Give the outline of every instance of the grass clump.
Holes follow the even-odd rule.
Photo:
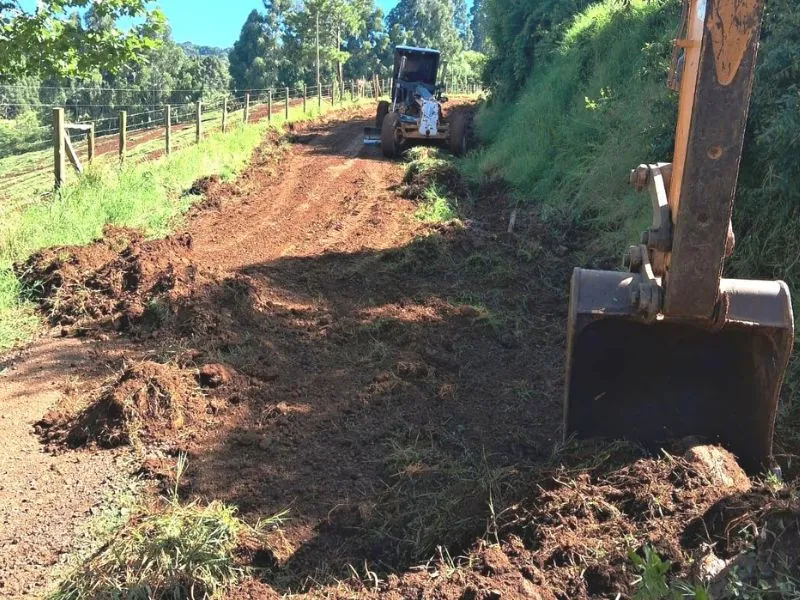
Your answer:
[[[375,531],[383,540],[392,540],[393,559],[415,561],[429,558],[438,545],[458,547],[470,542],[477,536],[496,531],[495,510],[503,504],[503,489],[510,474],[507,470],[490,466],[485,456],[469,452],[455,433],[446,440],[436,440],[414,428],[396,433],[388,443],[387,454],[384,465],[390,484],[384,496],[374,509],[373,520]]]
[[[246,544],[258,541],[267,527],[281,522],[281,514],[259,523],[254,528],[238,518],[234,507],[216,501],[204,506],[197,503],[181,504],[178,495],[179,479],[186,466],[185,454],[178,461],[175,484],[169,495],[154,507],[140,507],[97,551],[63,579],[49,596],[49,600],[115,599],[153,599],[214,598],[242,578],[248,569],[236,559],[237,550]]]
[[[452,198],[437,185],[434,184],[424,190],[422,200],[419,207],[414,214],[417,219],[426,222],[443,222],[452,220],[458,218],[458,204],[456,199]]]
[[[402,193],[405,197],[419,202],[419,209],[414,213],[417,219],[427,222],[443,222],[458,218],[460,214],[458,198],[466,193],[461,176],[453,160],[436,148],[425,146],[413,146],[405,154],[406,162]]]

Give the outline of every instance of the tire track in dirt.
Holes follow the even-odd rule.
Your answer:
[[[201,216],[191,227],[198,259],[224,269],[235,269],[290,255],[308,256],[332,250],[342,251],[361,247],[377,249],[394,246],[400,238],[408,238],[408,219],[402,217],[414,211],[413,203],[396,199],[390,188],[401,176],[401,166],[379,158],[377,148],[363,146],[362,131],[367,121],[357,120],[332,130],[316,131],[308,144],[299,144],[281,165],[279,174],[272,177],[264,176],[259,185],[249,185],[250,192],[239,203],[223,207],[220,213]]]

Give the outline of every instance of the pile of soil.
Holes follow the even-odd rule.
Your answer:
[[[404,174],[400,191],[403,197],[412,200],[418,200],[423,198],[426,190],[434,186],[441,190],[445,190],[457,197],[467,197],[467,191],[461,175],[453,162],[436,158],[436,149],[422,148],[420,151],[431,156],[426,160],[416,160],[409,163]]]
[[[56,247],[43,250],[34,254],[24,263],[15,265],[15,271],[23,284],[38,301],[41,309],[47,316],[51,324],[79,330],[90,324],[94,327],[111,327],[118,330],[159,327],[167,316],[174,299],[191,286],[197,275],[197,270],[191,259],[192,237],[185,233],[158,240],[145,241],[139,232],[127,229],[106,228],[102,239],[87,246]]]
[[[153,442],[177,439],[185,424],[204,412],[203,407],[205,400],[197,393],[196,386],[190,374],[174,366],[147,361],[126,368],[86,409],[73,416],[57,411],[48,413],[35,425],[35,429],[46,443],[52,447],[63,445],[74,448],[90,445],[109,448],[132,443]]]
[[[791,487],[771,488],[767,484],[752,485],[731,454],[717,446],[694,446],[681,456],[631,458],[640,451],[624,442],[604,448],[598,443],[575,445],[557,461],[573,467],[559,466],[532,485],[534,491],[521,494],[524,499],[498,518],[497,529],[480,542],[463,556],[455,557],[442,548],[425,566],[401,576],[389,575],[375,584],[354,578],[347,582],[347,593],[357,591],[367,597],[430,597],[454,599],[497,600],[504,598],[535,598],[541,600],[633,597],[640,572],[631,557],[633,553],[643,556],[645,547],[654,552],[669,566],[665,581],[703,582],[714,598],[730,598],[727,589],[732,574],[740,586],[762,590],[765,594],[751,597],[778,598],[800,576],[800,502]]]

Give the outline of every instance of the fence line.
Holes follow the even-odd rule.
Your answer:
[[[41,178],[44,184],[36,191],[46,191],[46,172],[52,168],[56,187],[65,181],[66,167],[53,166],[53,160],[62,161],[66,156],[76,169],[100,155],[116,153],[120,159],[156,156],[198,141],[212,131],[225,131],[233,125],[276,118],[288,121],[292,110],[319,113],[324,106],[391,93],[391,80],[371,80],[323,83],[318,85],[273,89],[237,90],[196,102],[165,103],[157,106],[146,104],[95,105],[95,107],[116,110],[116,114],[94,118],[73,118],[67,114],[75,105],[41,105],[42,110],[50,109],[52,114],[45,118],[52,124],[28,128],[31,136],[4,156],[0,153],[0,178],[3,182],[0,197],[14,195],[25,184]],[[445,93],[477,92],[477,86],[459,87],[445,84]],[[95,152],[90,152],[85,145],[90,139],[94,140]],[[58,135],[54,128],[59,121],[65,131]],[[0,103],[0,111],[5,107],[13,104]],[[61,110],[61,122],[54,114]],[[55,150],[60,143],[65,148]],[[77,128],[68,125],[82,125]]]

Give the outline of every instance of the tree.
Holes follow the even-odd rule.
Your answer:
[[[165,25],[164,15],[158,10],[147,10],[147,0],[108,0],[104,2],[91,2],[87,0],[38,0],[35,12],[25,11],[18,1],[0,0],[0,79],[12,80],[26,76],[34,76],[58,78],[90,75],[99,71],[116,72],[124,65],[139,61],[143,54],[157,44],[157,34]],[[144,23],[124,32],[116,27],[117,20],[123,17],[144,18]],[[90,5],[91,21],[87,28],[76,15],[76,11]]]
[[[348,79],[370,79],[374,73],[382,77],[388,74],[392,55],[391,39],[384,29],[384,16],[381,8],[374,8],[371,2],[364,2],[369,5],[369,10],[364,17],[361,29],[347,39],[345,43],[345,50],[350,55],[345,65],[344,76]]]
[[[401,0],[389,13],[387,22],[393,41],[403,38],[405,43],[411,43],[415,45],[440,49],[446,61],[455,56],[464,47],[454,22],[454,0]]]
[[[472,44],[471,49],[485,54],[491,52],[491,40],[488,34],[487,27],[487,17],[485,4],[485,0],[474,0],[470,10],[470,27],[472,34]]]
[[[319,69],[323,86],[326,79],[334,76],[341,81],[343,73],[343,66],[350,56],[343,47],[345,40],[363,27],[366,12],[357,0],[306,0],[291,12],[287,19],[290,24],[290,30],[300,54],[299,59],[304,65],[314,65],[315,71],[319,54]]]
[[[471,26],[470,19],[465,0],[453,0],[453,19],[454,25],[462,42],[462,49],[471,51],[473,43],[473,34]]]
[[[278,81],[280,41],[281,32],[278,23],[267,14],[263,14],[254,9],[248,16],[239,37],[229,54],[230,70],[233,85],[240,89],[264,89],[276,85]]]

